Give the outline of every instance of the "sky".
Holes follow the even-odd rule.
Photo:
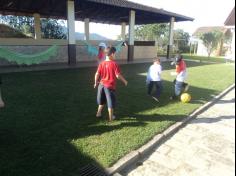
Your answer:
[[[174,29],[182,29],[186,32],[190,33],[190,36],[197,28],[205,26],[223,26],[225,21],[233,8],[235,4],[234,0],[128,0],[130,1],[141,4],[154,7],[155,8],[162,8],[165,10],[183,15],[196,19],[192,22],[179,22],[175,23]],[[90,33],[96,33],[104,36],[111,39],[116,39],[119,34],[120,36],[121,30],[121,26],[117,25],[108,25],[96,23],[90,23]],[[84,26],[83,22],[76,22],[76,32],[84,32]]]

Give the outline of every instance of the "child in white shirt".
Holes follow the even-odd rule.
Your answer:
[[[147,82],[148,88],[148,95],[152,96],[152,98],[158,102],[160,101],[158,100],[160,96],[162,88],[162,80],[161,78],[162,68],[160,60],[160,58],[156,58],[153,63],[149,68],[147,75],[146,84]],[[155,96],[153,96],[151,95],[152,91],[154,84],[156,88]]]

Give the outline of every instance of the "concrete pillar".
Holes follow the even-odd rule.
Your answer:
[[[40,18],[40,14],[35,13],[33,16],[34,16],[34,31],[35,31],[34,35],[35,33],[34,37],[36,40],[39,39],[41,39],[41,25]]]
[[[167,48],[167,59],[170,59],[170,55],[173,48],[173,44],[174,30],[174,26],[175,18],[173,17],[172,16],[170,20],[169,33],[169,42]]]
[[[126,39],[126,24],[124,21],[121,25],[121,37],[122,41],[125,41]]]
[[[76,47],[75,30],[75,9],[74,0],[68,0],[67,3],[67,18],[68,34],[68,64],[71,65],[75,65],[76,63]]]
[[[89,37],[89,32],[90,34],[89,30],[90,32],[89,27],[89,18],[86,18],[84,21],[84,31],[85,35],[84,40],[89,41],[90,40]]]
[[[129,16],[129,35],[128,50],[128,62],[131,61],[133,61],[134,57],[134,39],[135,33],[134,35],[135,29],[134,31],[135,23],[135,11],[133,10],[131,10]]]
[[[194,55],[198,54],[197,53],[197,50],[198,42],[195,42],[194,47]]]

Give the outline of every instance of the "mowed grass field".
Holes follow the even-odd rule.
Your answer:
[[[189,92],[192,97],[192,101],[186,104],[176,101],[168,100],[174,90],[173,83],[174,77],[170,76],[170,72],[175,70],[169,63],[163,63],[163,90],[159,104],[147,96],[145,83],[147,70],[151,63],[123,65],[121,67],[123,74],[129,82],[128,86],[124,87],[122,83],[118,81],[117,93],[117,107],[115,111],[117,119],[111,123],[107,123],[107,111],[104,111],[104,118],[100,120],[95,117],[97,108],[96,99],[96,89],[93,88],[94,76],[96,68],[83,68],[71,70],[47,71],[3,74],[2,96],[6,104],[5,108],[0,110],[0,176],[71,176],[78,175],[80,168],[90,163],[96,163],[105,167],[109,167],[126,154],[133,150],[138,148],[146,143],[154,136],[160,133],[176,122],[182,119],[216,95],[235,82],[235,64],[213,63],[187,62],[188,70],[188,82],[190,86]]]

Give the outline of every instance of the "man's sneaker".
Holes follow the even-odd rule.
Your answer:
[[[151,97],[157,102],[159,102],[158,98],[157,98],[153,96]]]
[[[112,120],[115,120],[116,118],[116,116],[114,114],[112,117]]]

